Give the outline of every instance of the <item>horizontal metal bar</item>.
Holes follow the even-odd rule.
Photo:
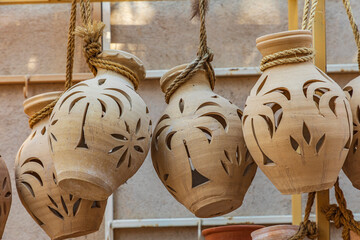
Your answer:
[[[40,74],[31,76],[23,75],[0,75],[0,84],[24,84],[26,80],[30,84],[34,83],[38,84],[45,83],[63,83],[65,80],[65,74]],[[258,67],[235,67],[231,68],[215,68],[215,73],[218,78],[230,77],[253,76],[257,76],[261,74],[261,72]],[[358,72],[358,68],[357,64],[331,64],[327,66],[328,73],[353,73]],[[159,79],[169,70],[148,70],[146,74],[146,79]],[[77,82],[91,78],[92,78],[92,73],[74,73],[73,78],[74,82]]]
[[[70,0],[0,0],[0,5],[22,4],[40,4],[59,3],[69,3],[72,1]],[[125,2],[144,1],[186,1],[184,0],[91,0],[91,2]]]
[[[121,219],[113,220],[110,226],[113,229],[142,228],[173,227],[197,227],[200,220],[202,226],[220,226],[238,224],[261,224],[265,225],[282,224],[292,224],[292,215],[269,215],[267,216],[247,216],[225,217],[219,217],[206,219],[194,218],[176,218],[142,219]],[[360,214],[354,214],[355,220],[360,221]],[[310,220],[314,221],[316,216],[312,214],[310,217]]]

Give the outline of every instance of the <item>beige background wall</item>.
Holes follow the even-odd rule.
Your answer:
[[[196,20],[189,21],[190,1],[179,2],[154,2],[112,3],[111,25],[112,42],[111,47],[132,52],[143,60],[147,69],[167,69],[193,59],[196,51],[198,24]],[[65,59],[69,4],[48,5],[0,6],[0,75],[63,73],[65,68]],[[285,30],[287,26],[287,0],[212,0],[208,20],[209,45],[215,53],[214,67],[225,67],[256,66],[260,60],[260,55],[255,47],[255,38],[264,34]],[[148,157],[139,172],[115,193],[115,217],[119,219],[175,217],[193,217],[188,211],[171,197],[158,179],[152,165],[150,157]],[[18,149],[29,133],[27,118],[23,112],[22,105],[23,97],[21,85],[0,85],[0,152],[6,161],[13,179],[13,162]],[[328,63],[355,63],[356,49],[351,30],[340,0],[327,0],[327,13],[328,27],[327,31]],[[281,195],[259,170],[241,208],[227,216],[266,215],[291,214],[290,197]],[[32,220],[20,203],[13,183],[13,205],[3,240],[43,240],[48,239],[42,231]],[[149,229],[115,230],[115,238],[124,240],[147,239],[162,239],[167,240],[196,239],[196,229],[190,228]],[[216,92],[229,99],[242,108],[246,98],[257,77],[245,77],[217,79]],[[148,104],[153,122],[157,121],[165,107],[162,94],[158,86],[158,80],[146,80],[140,86],[139,93]],[[347,178],[341,177],[350,208],[360,213],[360,206],[357,200],[360,196],[360,192],[351,187]],[[62,88],[60,84],[44,85],[30,85],[29,96]],[[75,73],[88,71],[79,45],[76,51]],[[332,77],[343,85],[357,74],[333,74]],[[99,240],[104,238],[103,226],[100,232],[79,239]],[[360,2],[352,1],[355,14],[360,20]],[[334,231],[332,239],[340,239],[340,231]]]

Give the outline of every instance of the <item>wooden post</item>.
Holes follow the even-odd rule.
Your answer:
[[[298,28],[298,0],[288,0],[288,30],[297,30]]]
[[[314,42],[313,44],[316,51],[316,56],[314,62],[317,67],[326,73],[326,30],[325,7],[325,0],[318,0],[318,4],[317,9],[315,15],[315,19],[313,28],[313,32]],[[316,220],[319,232],[318,240],[330,240],[330,224],[323,213],[322,210],[324,207],[329,205],[329,190],[324,190],[326,191],[317,192],[316,201]]]
[[[297,30],[298,28],[298,0],[288,0],[288,30]],[[292,224],[295,225],[300,225],[300,224],[302,220],[302,207],[301,194],[297,194],[292,196]]]

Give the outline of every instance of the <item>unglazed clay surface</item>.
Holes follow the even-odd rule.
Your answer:
[[[15,163],[15,169],[16,185],[21,202],[37,224],[46,232],[51,239],[57,239],[57,240],[81,236],[97,231],[101,224],[106,205],[106,201],[90,201],[78,198],[60,189],[58,185],[54,167],[48,143],[47,135],[49,118],[46,118],[36,124],[32,130],[31,134],[25,141],[18,152]],[[61,92],[53,92],[36,96],[26,101],[24,105],[26,113],[30,115],[39,110],[58,97]]]
[[[260,168],[282,194],[293,194],[325,190],[333,186],[342,167],[350,146],[352,135],[351,111],[349,103],[341,89],[335,82],[309,62],[275,66],[264,71],[262,75],[253,88],[247,100],[244,112],[243,123],[245,140],[252,156]],[[258,44],[259,49],[265,55],[291,48],[311,45],[311,36],[309,31],[292,31],[262,37]]]
[[[62,95],[55,107],[50,119],[49,133],[49,140],[60,187],[77,196],[92,200],[104,200],[139,170],[149,150],[151,130],[151,122],[147,106],[138,94],[134,91],[134,87],[128,79],[121,75],[110,71],[99,69],[95,78],[78,83]],[[124,65],[133,70],[140,80],[144,79],[145,71],[140,61],[134,56],[125,52],[108,50],[103,53],[103,58],[113,60]]]
[[[0,238],[1,240],[5,227],[9,214],[12,202],[12,193],[11,182],[8,170],[4,160],[3,160],[0,155]]]
[[[241,206],[245,194],[255,175],[257,167],[246,148],[243,138],[241,125],[242,111],[232,103],[215,93],[210,89],[208,80],[205,71],[199,70],[194,77],[182,86],[173,94],[163,115],[158,122],[154,132],[152,143],[152,154],[153,164],[159,177],[169,192],[181,203],[198,217],[212,217],[222,215],[232,211]],[[171,70],[160,80],[164,90],[186,66],[180,66]]]

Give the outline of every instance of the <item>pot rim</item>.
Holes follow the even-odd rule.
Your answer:
[[[253,229],[253,231],[264,228],[266,226],[261,225],[257,225],[249,224],[248,225],[244,224],[245,225],[236,225],[222,226],[209,228],[202,231],[203,236],[206,236],[214,233],[221,232],[228,232],[237,231],[245,229]]]
[[[52,92],[49,92],[36,95],[27,99],[23,102],[24,110],[25,113],[30,117],[35,113],[40,110],[48,104],[57,99],[57,97],[59,97],[62,92],[63,91],[56,91]]]
[[[289,31],[284,31],[276,33],[267,34],[257,38],[256,40],[256,44],[260,43],[261,42],[278,38],[286,37],[290,36],[299,35],[308,35],[312,36],[312,35],[311,31],[307,30],[287,30]]]
[[[160,79],[160,87],[165,94],[166,90],[165,86],[169,85],[170,81],[171,81],[177,77],[187,66],[189,64],[182,64],[177,66],[176,66],[172,68],[163,75]]]
[[[266,232],[281,230],[296,230],[296,232],[299,228],[299,226],[297,225],[275,225],[273,226],[265,227],[257,230],[251,233],[252,236],[256,235],[260,235]]]

